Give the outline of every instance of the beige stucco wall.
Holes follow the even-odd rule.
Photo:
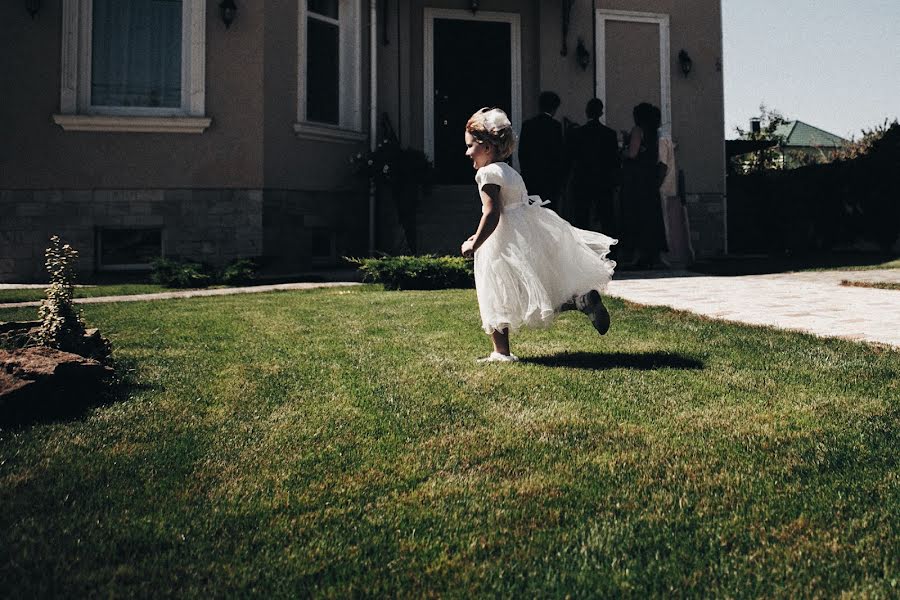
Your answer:
[[[265,187],[277,189],[300,189],[314,191],[355,189],[366,184],[354,177],[348,161],[350,155],[368,147],[368,141],[354,142],[339,140],[312,140],[295,135],[293,126],[297,119],[298,53],[298,1],[278,2],[270,0],[267,4],[265,20],[265,76],[263,92],[265,111]],[[363,132],[369,132],[369,2],[359,2],[361,29],[361,107]]]
[[[672,124],[673,136],[678,145],[678,158],[685,173],[688,193],[721,194],[725,193],[724,126],[724,100],[721,67],[722,53],[720,0],[604,0],[595,4],[598,9],[669,14],[670,20],[670,57]],[[569,57],[560,57],[561,37],[560,17],[561,0],[541,1],[542,21],[546,25],[541,34],[541,88],[556,90],[563,97],[558,118],[567,117],[577,122],[584,122],[584,102],[594,94],[595,58],[593,3],[588,0],[576,0],[572,11],[569,38]],[[583,72],[575,61],[574,48],[579,36],[583,38],[591,54],[592,66]],[[687,78],[682,75],[677,59],[678,53],[683,47],[693,59],[693,70]]]
[[[221,22],[216,2],[208,2],[206,24],[206,115],[212,118],[212,125],[202,134],[152,134],[64,131],[50,119],[59,110],[60,94],[62,0],[45,0],[36,19],[32,21],[21,2],[0,2],[0,37],[4,49],[0,83],[3,96],[0,105],[0,189],[191,188],[260,188],[263,184],[262,161],[257,158],[263,153],[263,98],[259,92],[263,81],[263,3],[241,2],[237,20],[227,31]]]

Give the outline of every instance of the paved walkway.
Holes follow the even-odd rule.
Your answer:
[[[610,284],[609,294],[638,304],[666,306],[717,319],[800,331],[820,336],[878,343],[900,347],[900,291],[840,285],[842,281],[894,283],[900,284],[900,269],[863,271],[824,271],[742,276],[705,276],[686,272],[624,273]]]
[[[900,269],[863,271],[824,271],[742,276],[707,276],[681,271],[618,273],[609,288],[609,294],[638,304],[666,306],[717,319],[801,331],[820,336],[878,343],[900,347],[900,291],[859,287],[841,286],[842,281],[900,283]],[[248,287],[178,291],[160,293],[75,299],[76,303],[124,302],[197,297],[342,286],[359,285],[355,282],[318,282],[252,286]],[[38,306],[39,302],[0,304],[1,308]]]

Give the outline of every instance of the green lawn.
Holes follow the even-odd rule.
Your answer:
[[[822,252],[818,253],[778,256],[730,256],[697,262],[692,266],[691,270],[710,275],[747,275],[801,271],[842,270],[857,271],[879,269],[900,269],[900,258],[894,254],[855,252]]]
[[[88,298],[104,296],[129,295],[153,293],[175,291],[162,285],[137,283],[124,283],[122,284],[110,284],[83,286],[76,287],[74,291],[74,298]],[[7,303],[38,301],[45,297],[45,290],[40,288],[32,288],[30,289],[6,289],[0,290],[0,304]]]
[[[900,290],[900,283],[882,282],[873,282],[859,281],[843,280],[840,285],[854,287],[864,287],[880,289],[896,290]]]
[[[475,365],[490,347],[479,325],[474,291],[386,292],[368,287],[85,306],[87,321],[111,337],[125,380],[116,398],[95,404],[80,415],[3,426],[0,439],[0,597],[64,596],[301,597],[393,596],[614,597],[896,597],[900,589],[900,353],[854,343],[709,321],[659,308],[642,308],[610,300],[614,328],[600,339],[582,314],[567,313],[554,328],[513,337],[520,364]],[[0,318],[32,318],[34,310],[5,309]]]

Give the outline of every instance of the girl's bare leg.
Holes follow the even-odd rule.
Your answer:
[[[505,329],[501,332],[495,330],[491,332],[491,338],[494,349],[495,352],[506,355],[510,355],[509,339],[508,330]]]

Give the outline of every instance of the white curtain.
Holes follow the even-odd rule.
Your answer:
[[[182,0],[93,0],[91,104],[96,106],[181,107],[182,23]]]

